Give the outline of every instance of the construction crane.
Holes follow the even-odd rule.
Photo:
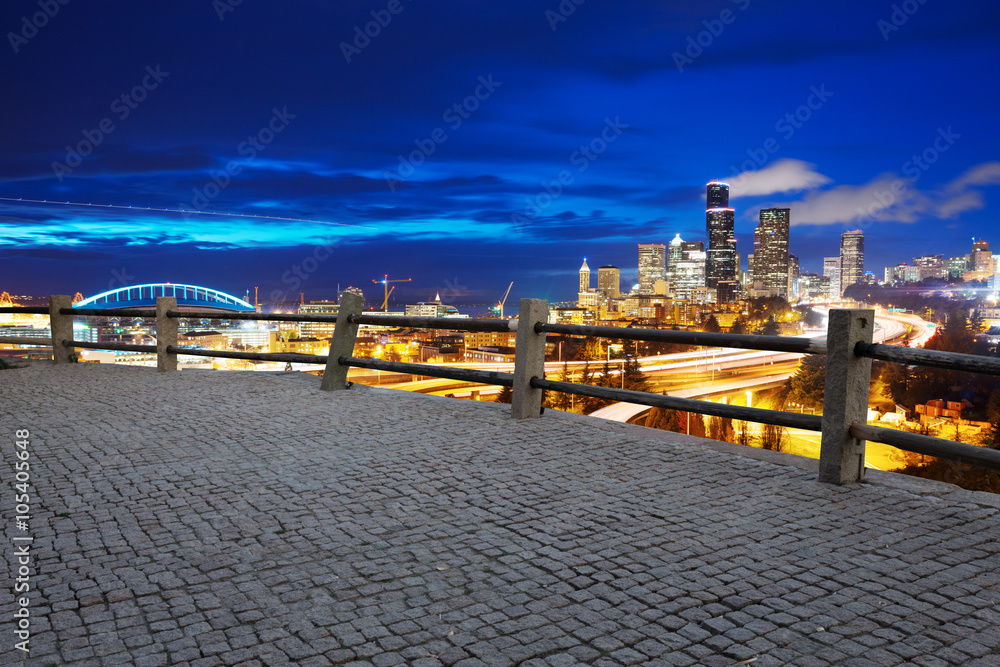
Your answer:
[[[494,312],[498,313],[500,318],[503,319],[504,317],[504,309],[505,303],[508,297],[512,287],[513,280],[508,287],[503,298],[499,301],[497,305],[493,307]]]
[[[384,286],[384,300],[380,310],[387,312],[389,296],[396,286],[393,286],[390,290],[389,283],[411,282],[413,278],[401,279],[397,279],[389,280],[387,274],[385,274],[382,280],[373,279],[372,283],[382,283]]]

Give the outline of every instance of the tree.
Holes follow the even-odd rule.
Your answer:
[[[657,407],[653,407],[647,415],[645,422],[646,427],[677,432],[681,430],[680,422],[678,416],[678,412],[674,410]]]
[[[494,400],[495,402],[508,404],[512,403],[512,388],[507,386],[503,386],[501,390],[496,396]]]
[[[565,411],[570,411],[573,403],[571,395],[563,392],[556,392],[552,400],[552,408]],[[559,376],[559,381],[569,383],[571,380],[568,369],[568,362],[564,362],[563,367]]]
[[[759,335],[772,336],[780,335],[780,328],[772,315],[765,324],[759,331]]]
[[[746,321],[742,316],[738,316],[734,321],[732,325],[729,330],[729,333],[734,334],[745,334],[747,330]]]
[[[798,371],[788,382],[787,401],[798,403],[818,410],[822,409],[825,384],[826,366],[826,355],[807,355],[802,359]]]
[[[734,431],[732,419],[723,417],[714,416],[709,419],[709,437],[715,440],[721,441],[732,442],[734,435]]]
[[[781,426],[769,424],[762,424],[759,438],[762,449],[773,451],[782,451],[786,429]]]
[[[714,314],[706,320],[703,327],[703,331],[706,332],[717,333],[721,332],[721,328],[717,319]]]
[[[681,431],[697,437],[706,437],[706,433],[703,415],[699,413],[685,412],[681,412],[678,416],[680,421]]]
[[[738,422],[738,426],[736,430],[735,437],[736,444],[740,444],[746,446],[750,446],[752,442],[752,436],[750,429],[749,422],[743,420]]]
[[[637,358],[633,356],[627,357],[623,366],[624,382],[624,388],[628,390],[639,391],[648,391],[648,380],[642,372]]]

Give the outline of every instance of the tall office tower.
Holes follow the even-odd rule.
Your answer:
[[[611,265],[605,265],[598,268],[598,290],[604,293],[607,298],[618,298],[620,295],[620,272],[619,268]]]
[[[799,284],[800,266],[799,259],[794,255],[790,254],[789,257],[788,284],[788,299],[790,300],[799,296]]]
[[[727,208],[729,205],[729,186],[725,183],[713,180],[707,184],[707,209],[718,208]]]
[[[683,240],[678,232],[668,245],[666,272],[667,280],[672,284],[676,278],[676,269],[678,264],[682,258],[682,248]]]
[[[682,247],[682,259],[678,262],[675,274],[675,279],[672,285],[675,296],[681,299],[690,300],[692,291],[700,288],[704,288],[706,284],[705,274],[706,254],[703,242],[683,242]]]
[[[974,242],[969,264],[972,271],[983,272],[988,275],[993,273],[992,268],[992,254],[990,250],[988,242],[980,240],[981,241]]]
[[[842,233],[840,254],[841,266],[840,297],[849,286],[865,282],[864,271],[864,238],[863,231],[859,229]]]
[[[640,294],[653,294],[656,282],[666,280],[666,246],[662,244],[638,244],[638,271]]]
[[[840,297],[842,292],[841,287],[841,259],[838,255],[837,257],[828,257],[824,258],[823,271],[823,276],[829,278],[829,297],[836,299]]]
[[[734,230],[734,209],[728,207],[729,201],[729,185],[714,180],[707,184],[707,193],[706,228],[709,245],[706,257],[706,286],[715,289],[720,280],[734,280],[736,276],[736,240]]]
[[[585,258],[579,272],[579,292],[587,292],[590,288],[590,276],[591,272]]]
[[[790,209],[786,208],[761,209],[759,216],[760,222],[755,230],[754,241],[754,274],[753,278],[754,288],[772,291],[785,298],[789,296],[788,288],[789,278],[789,241]]]

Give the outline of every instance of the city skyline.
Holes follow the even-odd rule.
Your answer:
[[[495,6],[427,6],[353,0],[333,6],[294,2],[281,10],[242,3],[118,8],[113,14],[89,13],[70,2],[36,23],[39,3],[16,1],[1,11],[8,126],[0,153],[0,289],[17,293],[98,293],[120,285],[166,281],[210,285],[239,296],[259,286],[262,300],[330,299],[347,284],[378,291],[370,282],[385,275],[415,280],[396,286],[396,302],[424,301],[439,292],[450,303],[493,303],[514,280],[510,303],[521,297],[571,299],[566,280],[586,255],[622,268],[622,281],[632,279],[636,243],[668,244],[675,234],[706,241],[707,179],[729,183],[737,251],[748,255],[760,209],[793,208],[791,248],[805,271],[819,272],[844,231],[863,227],[870,271],[933,251],[949,257],[967,253],[968,239],[989,236],[1000,191],[1000,139],[995,132],[995,90],[981,87],[981,70],[1000,61],[1000,9],[984,1],[946,7],[927,3],[894,20],[892,5],[849,1],[832,10],[800,3],[692,2],[600,4],[510,2]]]

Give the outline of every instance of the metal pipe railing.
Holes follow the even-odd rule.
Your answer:
[[[269,361],[291,363],[324,364],[328,361],[328,355],[312,355],[296,353],[268,353],[209,350],[168,345],[165,350],[170,354],[193,356],[227,358],[244,360]]]
[[[880,344],[870,344],[858,343],[855,348],[855,354],[860,357],[866,357],[905,364],[993,375],[1000,375],[1000,358],[935,350],[930,350]]]
[[[1000,471],[1000,450],[966,444],[918,434],[901,431],[855,422],[851,427],[851,433],[858,439],[886,444],[906,451],[978,466]]]
[[[659,342],[729,348],[749,349],[822,355],[827,353],[826,340],[820,339],[701,332],[649,329],[641,329],[541,323],[535,326],[536,333],[555,333],[571,335],[652,342]]]
[[[15,337],[17,336],[0,336],[0,343],[5,344],[32,345],[51,346],[51,338]]]
[[[348,321],[353,324],[360,324],[448,330],[478,332],[512,332],[517,330],[517,320],[487,320],[456,318],[442,318],[407,316],[379,316],[362,314],[360,315],[350,315]]]
[[[156,310],[151,310],[120,308],[108,309],[86,308],[74,308],[62,308],[58,311],[63,315],[80,316],[98,316],[121,317],[144,318],[151,318],[156,316]]]
[[[532,378],[531,383],[533,387],[577,395],[599,398],[609,400],[697,413],[759,423],[770,424],[813,431],[822,431],[822,418],[818,416],[731,405],[636,391]]]
[[[414,375],[426,375],[431,377],[511,387],[514,381],[512,373],[457,368],[423,364],[408,363],[350,357],[341,357],[337,360],[341,365]]]
[[[49,315],[49,308],[42,306],[27,306],[23,307],[20,306],[16,307],[0,307],[0,314],[32,314]]]
[[[96,343],[64,339],[60,343],[67,348],[74,348],[104,350],[118,351],[147,352],[156,353],[157,349],[156,345],[143,345],[116,343]]]

